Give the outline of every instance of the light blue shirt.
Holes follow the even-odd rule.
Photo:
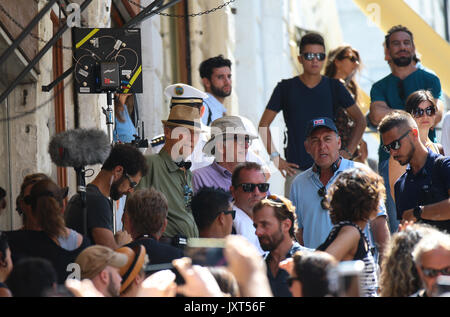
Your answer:
[[[124,105],[122,113],[121,113],[125,121],[124,122],[120,122],[116,117],[115,122],[115,127],[113,133],[114,142],[130,143],[135,139],[134,135],[137,134],[136,129],[131,119],[126,105]]]
[[[303,239],[305,247],[316,249],[321,244],[325,241],[333,227],[328,210],[323,209],[321,206],[322,197],[319,196],[318,191],[323,185],[320,180],[318,173],[314,172],[311,167],[297,176],[292,183],[290,194],[290,198],[296,207],[298,227],[303,229]],[[360,163],[348,160],[343,158],[338,169],[325,187],[327,191],[331,185],[342,171],[355,167],[365,167]],[[380,204],[379,212],[377,216],[386,215],[386,210],[383,203]],[[373,246],[367,225],[364,232]]]
[[[204,124],[210,126],[212,121],[222,117],[226,111],[226,109],[212,94],[208,93],[207,93],[209,97],[203,100],[203,104],[205,105],[205,111],[201,119],[203,123]],[[209,116],[211,120],[210,120],[209,124],[208,124],[208,120]]]

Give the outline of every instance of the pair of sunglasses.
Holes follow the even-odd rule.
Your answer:
[[[220,213],[224,213],[225,215],[229,214],[233,215],[232,216],[233,221],[235,218],[236,212],[237,211],[233,209],[231,210],[227,210],[218,212],[218,216]]]
[[[322,61],[325,60],[326,56],[326,54],[324,53],[303,53],[302,55],[305,60],[312,61],[315,57],[318,61]]]
[[[224,142],[228,140],[233,140],[237,142],[239,144],[251,144],[251,140],[249,135],[245,135],[245,136],[243,139],[242,136],[238,136],[236,133],[233,137],[234,138],[224,136],[223,140]]]
[[[130,185],[131,188],[134,189],[136,188],[137,184],[136,182],[132,181],[129,175],[125,172],[124,173],[124,177],[129,181]]]
[[[241,183],[243,184],[239,184],[238,187],[241,186],[244,192],[248,192],[246,193],[252,192],[254,191],[257,186],[260,192],[267,192],[269,189],[270,184],[268,183],[261,183],[257,184],[251,183]]]
[[[322,197],[321,204],[322,209],[327,209],[325,204],[326,200],[325,196],[327,191],[326,190],[325,186],[324,186],[320,188],[317,193],[318,193],[319,196]]]
[[[435,107],[434,106],[430,106],[424,109],[420,108],[418,108],[414,109],[412,113],[415,118],[419,118],[424,116],[425,114],[430,117],[435,115],[436,111]]]
[[[426,277],[433,278],[439,275],[439,274],[449,276],[450,274],[450,266],[442,269],[434,269],[421,267],[422,271]]]
[[[400,149],[401,145],[400,141],[405,137],[408,135],[411,130],[409,130],[404,134],[399,138],[400,139],[395,140],[389,144],[387,145],[383,145],[383,149],[388,153],[390,153],[390,150],[396,150]]]
[[[360,61],[359,60],[356,56],[351,55],[353,56],[346,55],[348,56],[343,56],[342,59],[349,59],[352,63],[356,63]]]

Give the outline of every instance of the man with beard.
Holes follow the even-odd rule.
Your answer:
[[[408,165],[406,172],[395,183],[395,194],[397,214],[397,219],[402,219],[410,221],[418,221],[432,225],[441,230],[450,231],[450,158],[435,153],[427,148],[420,140],[417,124],[410,114],[400,110],[396,110],[385,117],[381,122],[378,129],[382,138],[384,150],[403,166]]]
[[[120,293],[122,278],[118,270],[128,264],[128,255],[114,251],[107,247],[96,245],[87,248],[80,253],[74,262],[79,265],[80,269],[81,279],[90,279],[97,290],[106,297],[119,297]]]
[[[125,144],[116,144],[111,150],[109,157],[107,158],[98,174],[92,182],[86,186],[87,233],[93,243],[109,247],[114,250],[123,245],[131,241],[131,239],[128,233],[120,231],[114,236],[113,209],[112,200],[117,200],[123,196],[133,191],[142,178],[147,174],[148,168],[143,154],[134,146]],[[69,201],[65,211],[66,225],[70,228],[82,233],[84,232],[84,224],[82,202],[79,194],[75,194]]]
[[[256,204],[253,210],[253,219],[256,230],[256,234],[259,240],[262,249],[269,252],[265,259],[267,266],[267,274],[274,297],[291,297],[292,295],[289,289],[288,281],[289,273],[279,267],[280,262],[288,258],[292,257],[295,252],[299,251],[314,250],[303,247],[295,240],[295,208],[289,200],[281,196],[271,195]]]
[[[204,100],[205,112],[202,118],[202,123],[208,126],[212,123],[211,122],[225,115],[226,115],[226,109],[223,105],[224,99],[230,95],[232,91],[231,68],[231,60],[223,58],[223,55],[213,57],[206,60],[201,63],[199,69],[201,79],[206,92],[210,97]]]
[[[421,89],[430,90],[438,106],[436,117],[435,126],[439,123],[442,117],[442,103],[437,101],[442,95],[441,85],[439,78],[422,68],[417,68],[414,60],[416,55],[413,36],[412,32],[404,26],[399,25],[391,28],[385,37],[385,52],[386,58],[391,68],[392,73],[377,82],[372,86],[370,94],[371,100],[369,119],[373,125],[378,126],[383,117],[396,109],[404,110],[405,106],[406,100],[411,93]],[[380,141],[378,169],[380,175],[384,178],[385,184],[389,184],[389,154],[383,151]],[[395,216],[395,204],[388,190],[386,197],[386,205],[390,222],[391,232],[397,231],[398,223]],[[436,142],[436,134],[433,128],[429,134],[431,141]]]

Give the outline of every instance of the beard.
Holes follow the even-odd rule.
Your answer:
[[[118,200],[125,194],[121,192],[120,193],[119,188],[123,180],[123,178],[122,178],[117,181],[113,182],[110,189],[110,198],[114,200]]]
[[[211,88],[210,88],[213,95],[223,98],[228,97],[231,93],[232,90],[231,87],[229,92],[227,92],[223,89],[225,88],[219,88],[211,84]]]
[[[403,67],[408,66],[411,64],[412,60],[412,56],[407,56],[409,57],[404,56],[406,57],[401,57],[395,58],[392,60],[395,65],[399,67]]]
[[[397,160],[395,156],[394,159],[395,159],[399,162],[401,166],[405,166],[410,163],[411,160],[413,156],[415,149],[414,145],[412,144],[411,143],[411,148],[409,152],[407,153],[406,158],[404,161]]]
[[[284,238],[280,227],[279,231],[274,234],[270,236],[262,236],[259,240],[261,248],[265,251],[269,251],[270,252],[274,250],[280,245]]]

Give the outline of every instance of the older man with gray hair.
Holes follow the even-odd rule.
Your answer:
[[[435,230],[424,236],[416,246],[413,252],[413,258],[416,265],[416,268],[423,284],[423,289],[411,296],[415,297],[424,297],[441,296],[438,287],[438,280],[439,276],[450,276],[450,235],[441,231]]]

